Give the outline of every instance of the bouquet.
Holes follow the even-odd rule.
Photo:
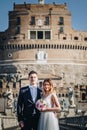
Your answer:
[[[35,105],[36,107],[39,111],[44,110],[47,106],[47,104],[45,100],[41,99],[39,99],[36,103]]]

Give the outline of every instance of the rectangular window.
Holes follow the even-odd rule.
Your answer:
[[[29,30],[29,39],[51,39],[51,31],[45,30],[47,31],[41,30],[40,31],[34,30],[36,31],[31,30],[30,32]]]
[[[31,25],[35,25],[35,17],[33,15],[31,18]]]
[[[43,31],[38,31],[37,34],[37,39],[43,39]]]
[[[45,17],[45,25],[49,25],[49,17]]]
[[[40,87],[42,87],[42,81],[40,81],[39,84]]]
[[[16,88],[16,82],[13,83],[13,88]]]
[[[64,18],[63,17],[59,17],[59,25],[64,25]]]
[[[50,33],[50,31],[45,31],[45,39],[50,39],[51,38]]]
[[[63,27],[60,27],[60,28],[59,32],[62,33],[64,32]]]
[[[36,39],[36,31],[30,31],[30,39]]]
[[[16,25],[20,25],[20,17],[17,17],[16,21]]]

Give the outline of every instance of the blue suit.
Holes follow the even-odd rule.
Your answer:
[[[29,86],[25,86],[27,87],[20,88],[19,96],[18,97],[17,108],[17,112],[18,122],[23,121],[24,123],[24,128],[21,129],[24,130],[32,130],[33,127],[33,130],[37,130],[38,121],[39,119],[40,113],[35,107],[35,102],[39,99],[41,98],[41,93],[42,93],[41,89],[37,88],[37,95],[34,103],[32,97]],[[35,110],[35,114],[34,112]]]

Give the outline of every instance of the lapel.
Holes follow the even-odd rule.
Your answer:
[[[36,102],[38,98],[39,91],[37,87],[37,95],[35,101]]]
[[[39,88],[37,88],[37,96],[35,101],[36,101],[41,98],[41,90],[40,92]]]

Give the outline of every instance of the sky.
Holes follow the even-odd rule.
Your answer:
[[[68,8],[71,13],[72,17],[72,28],[79,31],[87,31],[87,13],[86,15],[87,11],[87,0],[45,0],[45,4],[52,4],[54,2],[57,4],[62,4],[67,3]],[[5,31],[8,27],[8,15],[9,11],[13,11],[13,6],[14,2],[17,4],[23,4],[24,2],[34,4],[36,3],[37,5],[38,1],[39,0],[0,0],[0,32]]]

